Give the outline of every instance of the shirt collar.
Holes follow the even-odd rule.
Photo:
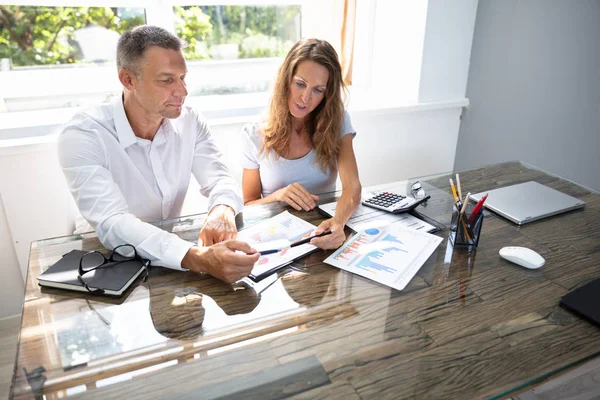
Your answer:
[[[174,124],[172,120],[167,118],[164,118],[160,128],[165,130],[165,132],[171,132],[175,134],[176,134],[180,133],[178,132],[176,124]]]
[[[113,103],[113,111],[115,126],[119,143],[125,148],[137,142],[137,138],[134,133],[128,120],[124,109],[123,98],[122,92],[118,97]]]
[[[118,139],[123,148],[126,148],[133,144],[137,143],[139,138],[134,133],[128,120],[124,109],[123,98],[123,93],[113,103],[113,112],[116,130]],[[164,118],[158,130],[157,135],[162,131],[165,133],[172,132],[178,135],[178,131],[175,124],[168,118]]]

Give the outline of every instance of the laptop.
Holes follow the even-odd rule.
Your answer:
[[[581,200],[541,184],[533,181],[522,183],[475,194],[471,196],[472,200],[477,201],[488,192],[488,197],[484,204],[484,207],[502,216],[519,225],[527,223],[562,213],[584,207],[585,202]]]
[[[600,279],[596,279],[575,290],[570,292],[561,298],[560,304],[564,307],[597,324],[600,325]]]

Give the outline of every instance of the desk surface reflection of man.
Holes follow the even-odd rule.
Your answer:
[[[58,141],[59,161],[70,190],[83,217],[96,229],[99,239],[105,247],[112,248],[125,243],[133,244],[141,256],[150,260],[153,264],[175,269],[187,268],[197,272],[205,272],[229,283],[248,275],[259,256],[248,244],[236,240],[235,214],[241,211],[243,204],[238,185],[221,159],[221,155],[212,139],[208,125],[193,109],[183,104],[187,93],[185,81],[187,69],[182,50],[184,43],[165,29],[151,26],[140,26],[124,33],[119,40],[117,48],[118,77],[123,87],[123,94],[112,101],[79,113],[67,124]],[[146,222],[179,217],[192,173],[200,184],[202,194],[209,197],[209,215],[199,235],[198,247]]]

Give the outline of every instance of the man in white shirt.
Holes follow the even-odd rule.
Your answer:
[[[117,48],[118,77],[124,88],[123,94],[111,102],[77,114],[67,125],[58,140],[59,161],[71,192],[83,216],[96,230],[99,238],[105,247],[112,248],[125,243],[134,245],[139,254],[154,264],[174,269],[188,269],[198,272],[205,272],[227,282],[233,282],[249,274],[259,254],[246,243],[234,239],[237,235],[234,217],[243,207],[239,186],[221,160],[221,155],[212,139],[206,122],[191,108],[183,105],[187,93],[185,81],[187,70],[182,50],[183,44],[178,38],[162,28],[150,26],[140,26],[124,33],[119,40]],[[209,197],[209,215],[200,233],[198,247],[147,222],[179,216],[192,173],[200,184],[202,194]]]

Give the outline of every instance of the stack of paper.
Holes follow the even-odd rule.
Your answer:
[[[377,228],[392,223],[394,223],[407,228],[429,232],[437,230],[435,226],[423,221],[408,213],[394,214],[368,207],[359,204],[356,210],[345,225],[356,232],[370,228]],[[338,202],[326,203],[328,204],[319,205],[319,209],[331,216],[335,216],[335,209]]]

